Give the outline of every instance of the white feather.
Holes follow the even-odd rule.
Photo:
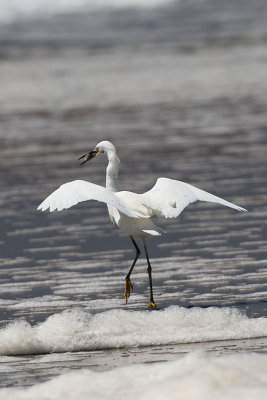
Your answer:
[[[197,201],[203,201],[217,203],[244,212],[247,210],[223,199],[186,183],[168,178],[159,178],[152,189],[142,195],[146,205],[151,214],[165,217],[166,218],[174,218],[179,216],[186,206]]]
[[[74,180],[76,181],[69,182],[62,185],[42,202],[37,209],[44,211],[49,208],[51,212],[55,210],[61,211],[61,210],[69,208],[81,202],[89,200],[96,200],[100,202],[103,202],[114,207],[124,214],[125,214],[129,217],[135,218],[144,217],[144,215],[136,211],[130,210],[116,194],[103,187],[86,181],[80,180]]]

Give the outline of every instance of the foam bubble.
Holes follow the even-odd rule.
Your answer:
[[[176,306],[157,311],[129,311],[117,309],[98,313],[94,315],[81,309],[68,310],[51,316],[44,322],[34,326],[24,321],[17,321],[0,330],[0,355],[30,354],[74,351],[127,347],[187,343],[217,340],[240,339],[262,337],[267,335],[267,318],[249,318],[236,309],[211,307],[206,309],[198,308],[188,309]]]
[[[97,372],[86,370],[75,371],[64,374],[44,383],[25,389],[0,389],[0,396],[6,400],[35,399],[52,400],[63,399],[70,399],[83,400],[87,399],[102,400],[126,400],[139,400],[159,400],[163,399],[170,400],[205,400],[209,399],[224,400],[234,400],[238,399],[247,400],[261,400],[266,398],[267,372],[267,356],[259,354],[244,354],[226,355],[218,357],[200,352],[196,352],[186,355],[178,360],[164,363],[142,364],[113,369],[109,371]]]

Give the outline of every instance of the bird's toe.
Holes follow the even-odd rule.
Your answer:
[[[148,309],[155,308],[157,307],[154,301],[150,301],[147,307]]]

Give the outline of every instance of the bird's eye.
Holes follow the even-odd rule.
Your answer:
[[[103,154],[106,152],[103,150],[99,151]]]

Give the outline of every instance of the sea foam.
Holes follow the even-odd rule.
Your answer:
[[[96,372],[84,369],[67,373],[41,384],[37,384],[29,388],[9,389],[0,389],[0,397],[6,400],[20,400],[24,399],[31,400],[35,399],[46,400],[72,399],[81,400],[89,399],[100,400],[146,400],[207,400],[211,399],[222,400],[234,400],[238,399],[247,400],[262,400],[266,398],[267,378],[267,356],[256,353],[224,355],[220,357],[200,352],[192,352],[175,361],[134,365],[101,372]]]
[[[236,309],[230,308],[196,308],[188,309],[176,306],[172,306],[163,310],[143,311],[112,310],[98,313],[94,315],[82,309],[75,308],[48,317],[46,321],[34,326],[24,321],[16,321],[0,330],[0,355],[16,355],[74,351],[79,351],[138,346],[160,345],[236,339],[254,338],[267,336],[267,318],[249,318]]]

